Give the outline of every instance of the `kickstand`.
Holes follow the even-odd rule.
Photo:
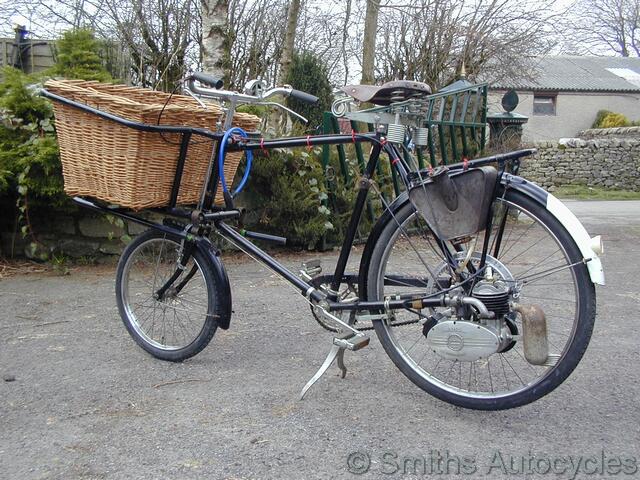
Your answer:
[[[337,364],[341,372],[341,378],[345,378],[347,371],[344,361],[344,357],[345,347],[334,344],[330,350],[325,360],[314,376],[309,380],[302,390],[299,399],[303,400],[306,393],[328,369],[337,358]],[[349,319],[348,324],[352,326],[355,322],[355,312],[352,312]]]

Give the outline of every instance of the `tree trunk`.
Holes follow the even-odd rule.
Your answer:
[[[375,81],[374,69],[375,63],[375,49],[377,30],[378,16],[380,5],[380,0],[367,0],[367,4],[365,20],[363,46],[362,75],[361,84],[373,84]]]
[[[202,62],[203,70],[207,73],[220,78],[224,78],[225,71],[225,54],[228,49],[227,40],[227,22],[228,0],[201,0],[202,32]]]
[[[292,61],[295,39],[296,31],[300,9],[301,0],[291,0],[288,8],[287,17],[287,23],[279,70],[278,79],[279,84],[283,83],[285,79]]]

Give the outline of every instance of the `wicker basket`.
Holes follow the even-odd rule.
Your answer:
[[[88,196],[135,210],[168,205],[180,150],[180,134],[142,132],[61,103],[53,102],[63,171],[65,193],[74,196]],[[187,96],[172,95],[168,104],[169,94],[146,89],[76,80],[49,80],[45,86],[50,92],[132,121],[154,125],[172,125],[198,127],[214,130],[222,114],[221,107],[209,103],[207,109],[202,108],[195,100]],[[199,200],[214,142],[194,134],[189,146],[178,196],[178,204],[193,204]],[[225,160],[225,178],[230,188],[243,153],[228,153]],[[238,113],[234,117],[234,125],[250,131],[256,129],[261,120],[256,116]],[[215,203],[223,203],[222,189],[218,187]]]

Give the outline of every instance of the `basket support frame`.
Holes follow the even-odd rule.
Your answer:
[[[191,132],[186,132],[181,135],[181,142],[179,154],[170,197],[169,208],[174,208],[177,204],[177,200],[185,164],[188,149],[192,134]],[[206,188],[207,184],[203,187]]]

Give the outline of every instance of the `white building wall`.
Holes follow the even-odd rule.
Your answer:
[[[576,136],[579,132],[591,127],[599,110],[609,110],[616,113],[621,113],[631,120],[640,120],[640,94],[626,94],[574,92],[561,92],[557,94],[556,103],[556,116],[533,115],[533,92],[519,92],[518,95],[520,100],[515,112],[529,117],[528,123],[523,126],[523,141],[528,142],[556,140],[560,138]],[[490,91],[488,97],[488,114],[502,112],[501,99],[506,91]]]

